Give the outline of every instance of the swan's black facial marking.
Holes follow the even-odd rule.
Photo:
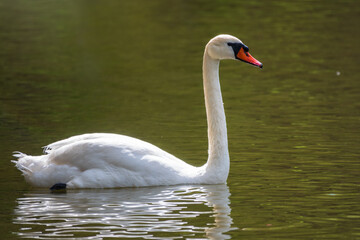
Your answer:
[[[247,55],[247,52],[249,52],[249,48],[244,44],[240,43],[232,43],[230,42],[226,44],[229,46],[231,46],[234,52],[235,58],[239,60],[242,60],[237,57],[238,53],[239,52],[241,48],[243,48],[246,55]]]

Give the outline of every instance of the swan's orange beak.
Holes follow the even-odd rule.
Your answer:
[[[249,52],[245,52],[244,48],[242,46],[236,56],[239,60],[243,61],[258,67],[261,68],[263,67],[263,64],[250,55],[250,53]]]

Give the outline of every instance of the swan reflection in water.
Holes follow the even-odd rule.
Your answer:
[[[232,220],[230,216],[231,210],[229,203],[229,188],[225,185],[187,185],[185,186],[167,186],[159,187],[89,190],[75,190],[69,191],[65,194],[55,194],[34,192],[17,199],[18,204],[15,210],[15,216],[13,223],[19,225],[19,230],[15,234],[23,238],[57,239],[61,238],[82,239],[121,238],[166,239],[174,239],[190,237],[216,239],[227,239],[231,237],[225,233],[236,228],[231,228]]]

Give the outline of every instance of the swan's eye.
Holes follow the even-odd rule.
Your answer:
[[[244,47],[244,45],[240,43],[232,43],[230,42],[226,44],[231,47],[232,47],[232,48],[234,52],[235,58],[237,54],[240,50],[240,49]]]
[[[233,47],[235,46],[235,43],[228,42],[227,45]]]

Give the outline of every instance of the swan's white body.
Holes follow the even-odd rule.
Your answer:
[[[66,183],[68,188],[100,188],[123,187],[144,186],[167,185],[186,183],[199,183],[199,176],[206,172],[201,168],[196,168],[178,159],[172,155],[149,143],[130,137],[116,134],[96,133],[76,136],[48,145],[45,151],[49,154],[40,156],[29,156],[19,153],[16,155],[20,157],[18,164],[19,169],[23,171],[26,178],[31,184],[41,187],[49,187],[59,182]]]
[[[234,50],[227,43],[243,44],[240,40],[230,35],[220,35],[210,40],[205,49],[203,64],[203,78],[208,124],[209,154],[207,163],[200,167],[195,167],[188,164],[172,155],[149,143],[130,137],[116,134],[98,133],[79,135],[50,144],[45,149],[45,155],[37,156],[32,156],[17,152],[14,156],[19,157],[15,164],[22,172],[28,182],[35,186],[42,187],[49,187],[57,183],[66,183],[68,188],[104,188],[188,184],[216,184],[225,183],[228,176],[230,163],[228,149],[226,124],[219,80],[219,60],[224,59],[235,59]]]

